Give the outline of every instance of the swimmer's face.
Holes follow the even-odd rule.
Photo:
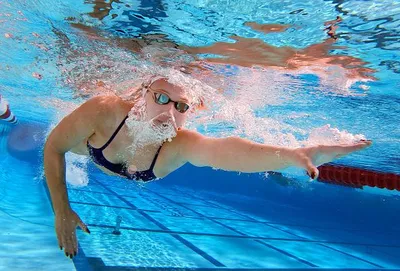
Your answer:
[[[164,116],[174,117],[176,128],[179,128],[183,126],[186,120],[187,114],[189,110],[185,111],[186,105],[190,105],[189,99],[186,95],[184,90],[177,86],[171,84],[165,79],[159,79],[154,82],[149,86],[145,96],[147,116],[148,120],[158,117],[162,121],[166,120]],[[166,103],[167,102],[169,97],[170,102]],[[165,103],[167,104],[159,104],[161,103]]]

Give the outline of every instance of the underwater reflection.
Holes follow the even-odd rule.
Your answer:
[[[375,70],[368,67],[368,63],[359,58],[342,54],[331,54],[334,49],[346,50],[346,47],[334,45],[340,37],[336,32],[342,20],[339,16],[335,19],[324,23],[327,38],[320,43],[313,44],[304,48],[297,48],[289,46],[277,46],[271,45],[258,38],[249,38],[236,35],[229,36],[235,42],[218,42],[205,46],[194,47],[178,44],[169,38],[167,34],[158,32],[158,26],[139,17],[150,17],[158,21],[167,16],[164,11],[164,7],[160,1],[145,7],[142,0],[135,9],[135,20],[127,22],[139,29],[138,33],[135,38],[125,33],[122,25],[116,21],[109,29],[116,33],[121,33],[125,35],[110,35],[106,30],[102,30],[83,24],[72,19],[70,24],[76,28],[82,30],[89,38],[101,40],[136,53],[159,65],[174,65],[174,58],[182,58],[182,55],[186,55],[186,63],[177,65],[185,66],[189,70],[206,70],[209,64],[235,65],[241,67],[255,67],[270,68],[294,74],[313,74],[319,76],[321,85],[343,89],[348,89],[356,82],[375,81],[373,74]],[[247,22],[243,24],[255,31],[268,35],[269,33],[284,32],[293,27],[299,31],[299,27],[285,24],[260,24],[256,22]],[[100,0],[96,0],[93,7],[93,11],[88,13],[90,17],[103,20],[107,17],[117,18],[118,14],[111,14],[113,1],[108,2]],[[126,3],[126,12],[132,11],[132,7]],[[150,27],[153,34],[148,34]]]
[[[341,20],[339,16],[336,20],[325,22],[328,38],[320,43],[311,45],[303,49],[298,49],[293,47],[287,46],[278,47],[267,44],[263,40],[256,38],[248,38],[237,36],[229,37],[234,40],[234,43],[224,42],[217,42],[209,46],[197,47],[191,47],[181,46],[180,48],[191,54],[213,54],[221,57],[206,57],[205,61],[222,64],[228,64],[246,67],[259,66],[280,69],[302,73],[313,73],[323,78],[330,75],[328,73],[333,70],[337,72],[341,71],[346,78],[352,81],[366,81],[377,80],[372,74],[376,70],[366,67],[368,63],[358,58],[345,55],[334,55],[330,54],[331,50],[338,49],[346,49],[343,47],[333,46],[338,38],[336,34],[337,25]],[[249,22],[244,25],[251,27],[253,30],[262,32],[266,34],[274,32],[283,32],[291,26],[287,25],[265,24],[258,24],[254,22]]]

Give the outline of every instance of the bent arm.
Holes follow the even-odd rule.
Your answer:
[[[50,193],[54,212],[57,214],[69,210],[70,208],[66,187],[65,172],[65,153],[84,140],[94,134],[96,125],[96,119],[102,114],[103,108],[102,104],[105,97],[96,97],[83,104],[63,119],[61,121],[51,132],[46,141],[44,149],[44,170],[47,183]]]
[[[216,138],[212,138],[204,136],[196,132],[184,130],[181,137],[181,153],[180,158],[196,166],[208,166],[229,171],[237,171],[249,173],[259,172],[282,169],[291,166],[296,165],[295,154],[294,149],[283,147],[261,144],[238,137]]]

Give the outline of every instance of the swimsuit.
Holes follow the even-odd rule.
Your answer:
[[[148,181],[158,178],[154,174],[153,169],[162,146],[158,149],[152,162],[150,168],[144,171],[137,171],[134,173],[129,173],[127,168],[125,164],[121,163],[118,164],[112,163],[105,158],[103,154],[103,150],[110,144],[124,124],[128,116],[123,120],[107,142],[103,146],[99,148],[95,148],[90,145],[89,141],[87,141],[87,146],[89,153],[90,157],[92,158],[93,162],[115,173],[125,177],[129,179],[136,180]]]

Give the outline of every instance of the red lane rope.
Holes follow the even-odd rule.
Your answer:
[[[319,173],[318,181],[327,183],[331,183],[341,185],[359,188],[363,186],[369,186],[373,187],[386,188],[390,190],[396,190],[400,191],[400,175],[392,173],[387,173],[357,168],[345,166],[338,165],[334,165],[326,164],[318,167]]]

